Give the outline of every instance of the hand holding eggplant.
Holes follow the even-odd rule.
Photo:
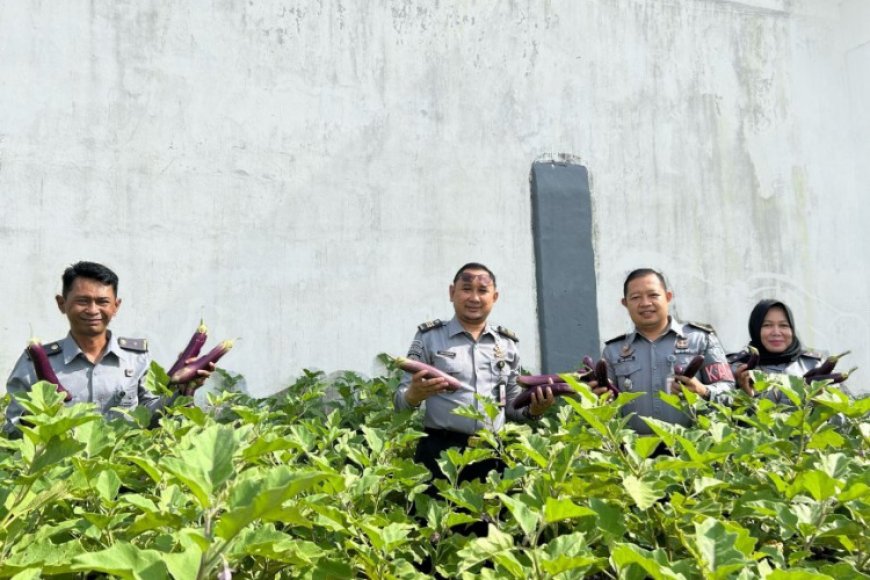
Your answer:
[[[451,392],[457,390],[448,383],[447,378],[440,376],[434,376],[424,368],[412,375],[412,379],[405,393],[405,400],[412,406],[417,407],[425,400],[434,395],[444,392]]]
[[[532,391],[529,409],[529,414],[533,417],[539,417],[551,406],[555,403],[555,395],[551,386],[543,385],[528,390]]]
[[[709,390],[696,376],[703,366],[705,360],[703,355],[696,355],[684,369],[678,365],[674,367],[674,379],[688,390],[693,392],[704,398],[709,397]]]

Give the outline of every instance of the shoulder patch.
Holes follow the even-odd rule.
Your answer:
[[[43,344],[43,348],[47,356],[50,356],[58,354],[62,352],[62,347],[59,340],[51,343]],[[25,348],[24,352],[28,359],[30,359],[29,350]]]
[[[61,341],[57,341],[43,345],[45,351],[48,356],[58,354],[62,352],[62,348],[60,344]]]
[[[425,322],[421,324],[417,327],[420,332],[424,333],[436,328],[443,326],[444,324],[440,319],[436,319],[431,321]]]
[[[605,344],[610,344],[615,342],[624,340],[625,339],[627,335],[623,334],[605,341]]]
[[[147,352],[148,350],[147,339],[131,338],[124,338],[122,337],[117,339],[119,346],[124,349],[135,352]]]
[[[695,322],[688,322],[685,324],[709,333],[715,333],[715,329],[711,325],[703,323]]]
[[[502,326],[497,326],[496,331],[503,336],[515,342],[519,342],[519,339],[514,332]]]

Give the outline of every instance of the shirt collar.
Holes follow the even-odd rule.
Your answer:
[[[85,357],[80,348],[70,333],[62,340],[62,353],[65,364],[68,364],[78,356]],[[105,353],[104,358],[109,354],[113,354],[118,358],[122,358],[123,353],[114,334],[108,331],[108,342]]]
[[[676,320],[676,319],[669,315],[668,320],[668,324],[664,332],[655,340],[657,340],[665,336],[670,332],[674,333],[679,337],[684,337],[683,330],[683,325]],[[635,327],[626,337],[626,343],[629,344],[633,343],[640,334]]]
[[[453,337],[459,334],[462,334],[467,332],[460,322],[458,320],[455,315],[447,324],[448,337]],[[487,322],[481,334],[481,336],[488,334],[495,336],[495,328]]]

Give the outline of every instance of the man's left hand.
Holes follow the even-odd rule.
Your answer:
[[[198,377],[194,380],[187,383],[175,385],[177,391],[180,395],[189,396],[193,396],[196,390],[201,387],[214,371],[216,367],[214,363],[210,363],[207,370],[205,369],[197,371]],[[195,361],[197,357],[193,357],[186,359],[184,364],[189,364]]]
[[[695,393],[706,400],[709,396],[709,390],[706,385],[705,385],[696,378],[692,378],[682,375],[675,375],[674,378],[676,382],[684,386],[689,390]],[[678,392],[674,394],[679,394],[679,390]]]
[[[533,417],[540,417],[548,408],[554,404],[555,400],[552,390],[549,386],[539,386],[534,388],[534,391],[531,396],[531,402],[529,408],[529,414]]]

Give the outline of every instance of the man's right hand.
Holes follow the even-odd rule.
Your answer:
[[[436,394],[449,390],[449,386],[446,379],[442,377],[430,378],[425,378],[426,370],[417,373],[412,376],[412,380],[404,394],[406,402],[410,405],[416,407],[420,405],[426,399]]]
[[[604,386],[598,386],[598,382],[593,380],[594,381],[587,381],[586,383],[590,388],[595,395],[600,398],[602,395],[606,395],[606,400],[608,401],[613,398],[613,393],[608,387]]]

